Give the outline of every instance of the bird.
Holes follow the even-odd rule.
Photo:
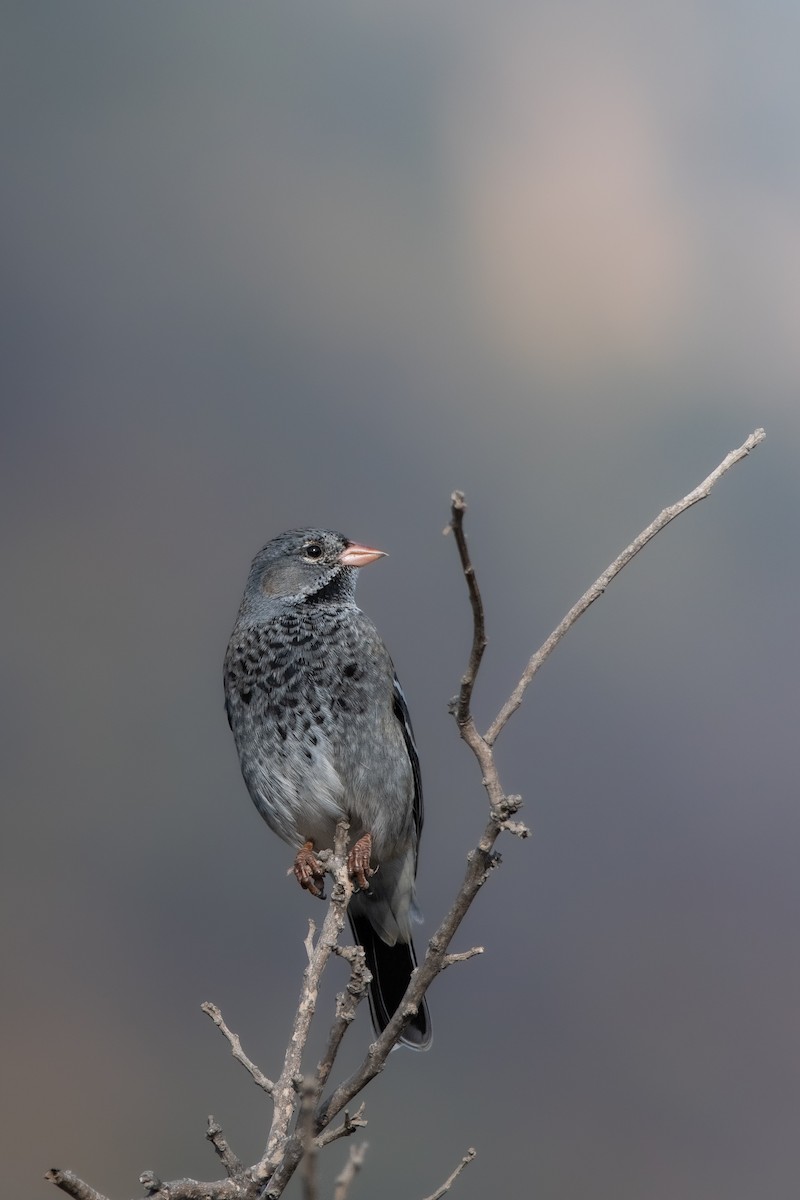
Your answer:
[[[274,832],[296,850],[293,871],[303,889],[322,897],[324,874],[317,853],[333,847],[336,822],[345,817],[349,823],[348,867],[355,886],[347,912],[354,938],[362,946],[372,979],[368,993],[373,1026],[379,1036],[397,1010],[416,966],[411,924],[422,919],[414,894],[423,806],[420,766],[406,700],[387,649],[371,619],[356,605],[355,594],[359,569],[386,556],[383,552],[326,529],[303,528],[286,531],[270,540],[253,559],[224,662],[225,704],[245,783],[259,813]],[[408,1047],[428,1049],[432,1037],[429,1011],[424,997],[399,1040]]]

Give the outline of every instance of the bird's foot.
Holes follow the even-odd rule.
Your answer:
[[[347,858],[348,871],[357,888],[365,892],[369,891],[369,878],[375,874],[375,868],[371,867],[370,860],[372,845],[372,836],[366,832],[352,847]]]
[[[324,872],[321,864],[314,851],[314,842],[308,839],[298,851],[295,858],[292,870],[301,887],[317,897],[324,899]]]

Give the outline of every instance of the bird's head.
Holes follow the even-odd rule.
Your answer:
[[[258,618],[261,613],[274,612],[274,600],[284,600],[298,603],[353,602],[357,578],[357,569],[385,556],[385,552],[357,543],[334,531],[308,528],[288,531],[275,537],[256,555],[251,566],[242,606],[242,615]]]

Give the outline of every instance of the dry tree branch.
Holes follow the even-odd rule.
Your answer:
[[[460,1162],[443,1184],[433,1193],[424,1200],[440,1200],[450,1189],[453,1183],[465,1168],[475,1159],[477,1152],[474,1148],[470,1147]]]
[[[345,1110],[343,1121],[339,1126],[329,1127],[315,1139],[315,1144],[320,1149],[341,1138],[349,1136],[355,1133],[357,1129],[366,1127],[368,1123],[363,1117],[365,1105],[363,1102],[352,1116]]]
[[[44,1179],[55,1184],[59,1188],[75,1200],[107,1200],[107,1198],[77,1177],[72,1171],[52,1168],[45,1174]]]
[[[482,953],[482,947],[449,954],[449,946],[466,913],[499,860],[493,847],[501,832],[527,837],[526,826],[512,820],[522,804],[520,796],[504,794],[494,759],[494,744],[511,716],[521,704],[531,680],[565,634],[630,560],[665,526],[708,494],[717,481],[766,437],[763,429],[756,429],[739,449],[732,451],[702,483],[679,502],[663,510],[610,565],[567,614],[527,664],[522,676],[484,735],[479,732],[471,712],[471,699],[486,644],[485,621],[482,599],[463,529],[466,502],[461,492],[452,493],[450,530],[454,533],[473,615],[473,635],[468,665],[451,708],[461,735],[476,756],[490,804],[489,820],[475,848],[468,854],[465,874],[453,904],[429,942],[424,959],[415,970],[399,1008],[355,1071],[322,1098],[343,1037],[370,980],[361,949],[338,946],[352,889],[346,866],[346,823],[339,823],[333,854],[327,854],[326,868],[334,878],[327,914],[316,943],[312,925],[305,943],[309,959],[281,1076],[273,1083],[244,1055],[239,1038],[228,1029],[217,1006],[207,1003],[202,1006],[229,1042],[233,1056],[274,1100],[273,1117],[262,1159],[246,1171],[230,1150],[221,1130],[210,1117],[208,1135],[229,1176],[212,1184],[186,1179],[164,1184],[150,1171],[140,1179],[152,1200],[277,1200],[305,1155],[310,1156],[304,1180],[307,1197],[316,1194],[315,1155],[323,1147],[363,1126],[363,1104],[351,1118],[346,1107],[385,1066],[389,1056],[434,978],[448,967]],[[302,1062],[323,970],[334,952],[348,960],[351,970],[346,990],[339,997],[325,1053],[312,1077],[302,1074]],[[107,1200],[71,1172],[53,1169],[44,1177],[76,1200]],[[367,1145],[351,1148],[349,1161],[336,1182],[335,1200],[344,1200],[360,1165]],[[428,1200],[439,1200],[476,1154],[471,1149],[450,1177]],[[344,1109],[344,1121],[336,1127],[330,1123]]]
[[[478,759],[491,807],[490,820],[475,850],[469,855],[466,874],[449,914],[431,939],[425,959],[416,970],[397,1013],[354,1074],[336,1089],[319,1111],[322,1127],[382,1069],[390,1050],[433,979],[444,967],[449,943],[477,893],[497,861],[492,848],[502,830],[526,837],[526,827],[510,820],[522,804],[519,796],[504,794],[494,758],[493,745],[509,717],[519,705],[533,674],[575,621],[625,565],[671,520],[708,494],[715,482],[765,438],[764,429],[758,429],[699,485],[681,501],[662,512],[610,566],[567,615],[534,658],[486,735],[480,735],[471,712],[471,697],[486,641],[483,606],[475,569],[472,564],[463,528],[466,505],[463,493],[452,494],[451,527],[455,537],[473,611],[473,637],[468,668],[462,680],[461,692],[451,706],[462,736]]]

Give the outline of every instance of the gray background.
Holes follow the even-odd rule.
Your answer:
[[[530,653],[627,540],[763,423],[769,440],[627,570],[557,651],[499,745],[505,788],[524,793],[533,840],[510,844],[457,942],[487,945],[483,958],[447,972],[429,995],[437,1035],[431,1054],[397,1053],[366,1095],[370,1150],[354,1196],[409,1200],[432,1191],[472,1143],[480,1153],[452,1195],[736,1200],[795,1194],[798,1172],[800,1017],[796,632],[800,313],[800,18],[795,4],[600,3],[250,3],[12,0],[3,9],[3,462],[3,973],[4,1195],[47,1198],[46,1168],[69,1165],[116,1199],[137,1194],[140,1171],[213,1178],[219,1170],[202,1132],[211,1111],[248,1162],[259,1155],[269,1110],[198,1006],[213,999],[266,1073],[276,1074],[299,984],[307,917],[323,912],[285,876],[291,854],[262,825],[245,792],[222,707],[221,660],[252,553],[282,527],[322,522],[391,552],[361,578],[360,599],[387,639],[409,697],[420,744],[428,807],[418,886],[430,933],[447,907],[485,816],[479,776],[445,709],[466,660],[470,616],[452,542],[442,538],[451,488],[464,488],[492,637],[475,707],[490,719]],[[354,1063],[370,1038],[365,1012],[350,1035],[344,1065]],[[347,1153],[343,1143],[324,1156],[328,1184]],[[334,963],[326,1001],[345,977]]]

